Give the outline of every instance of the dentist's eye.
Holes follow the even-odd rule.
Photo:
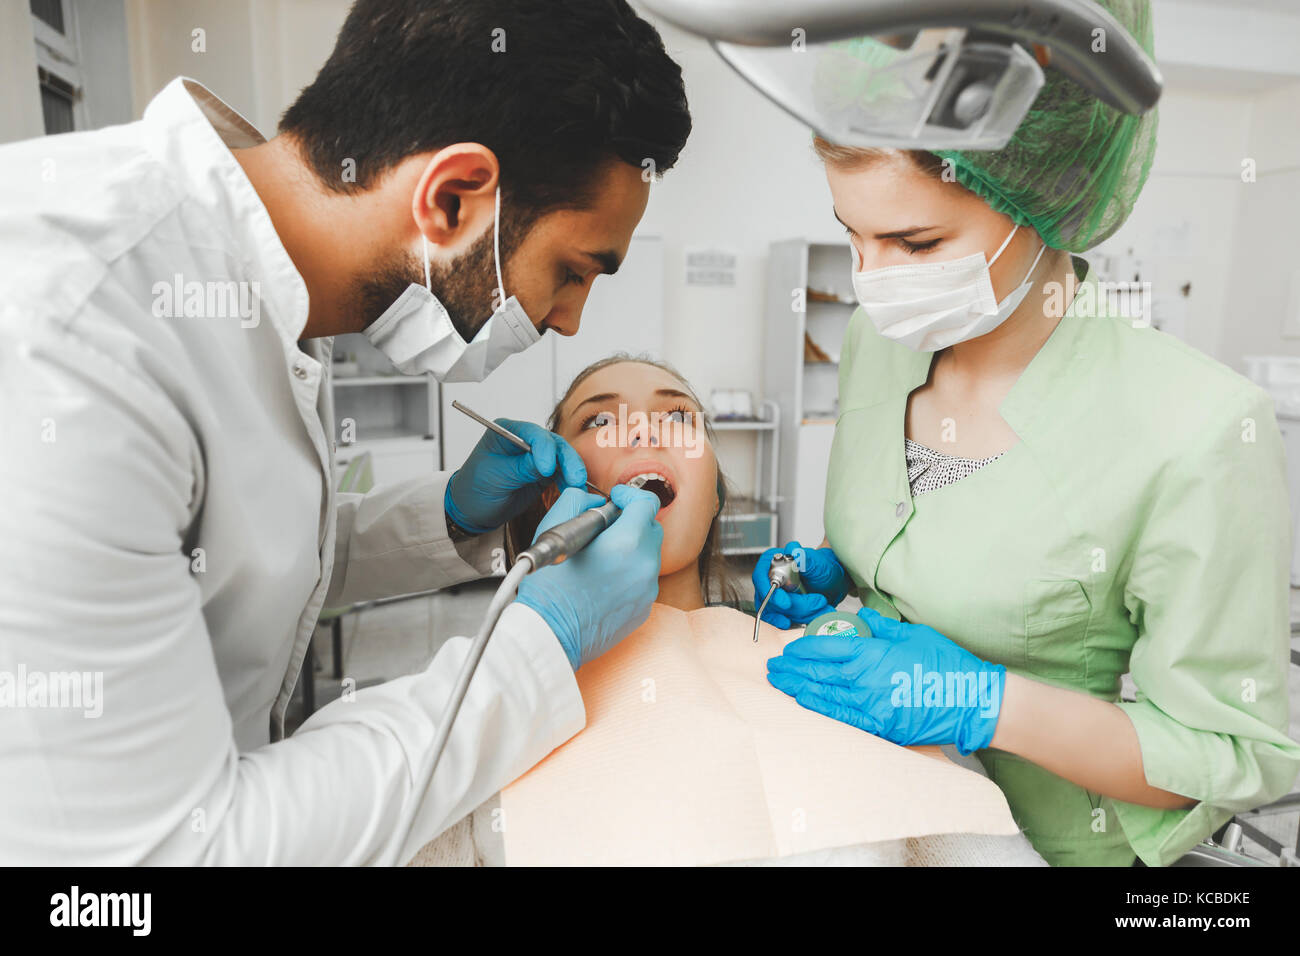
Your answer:
[[[582,429],[587,429],[593,427],[605,427],[613,424],[615,420],[613,415],[608,412],[600,412],[586,418],[582,424]]]
[[[584,280],[583,276],[573,272],[572,270],[566,270],[566,275],[565,282],[570,284],[581,285],[583,284]]]

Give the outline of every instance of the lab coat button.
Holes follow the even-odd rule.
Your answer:
[[[901,501],[897,503],[895,511],[896,517],[902,517],[904,510],[904,502]]]
[[[294,366],[293,370],[293,374],[300,379],[305,379],[307,376],[307,371],[305,367],[299,364]]]

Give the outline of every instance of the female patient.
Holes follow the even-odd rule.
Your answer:
[[[581,371],[553,413],[547,426],[568,440],[583,457],[590,481],[604,490],[644,475],[644,488],[658,495],[663,505],[657,517],[664,530],[657,604],[689,612],[720,603],[736,607],[736,595],[727,581],[719,550],[720,516],[726,500],[726,484],[714,454],[712,430],[692,389],[676,372],[661,363],[616,354]],[[866,845],[784,859],[780,862],[871,863],[899,864],[927,858],[959,863],[1042,864],[1023,837],[964,836],[957,834]],[[411,865],[498,865],[504,862],[504,841],[495,820],[496,797],[423,848]],[[538,523],[559,493],[550,488],[533,511],[520,515],[507,530],[507,545],[512,557],[531,542]],[[753,620],[736,611],[749,630]]]

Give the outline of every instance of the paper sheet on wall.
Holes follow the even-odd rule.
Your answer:
[[[903,748],[806,709],[767,683],[765,662],[801,633],[763,625],[759,643],[752,642],[753,618],[725,607],[686,612],[655,604],[648,622],[614,649],[581,669],[577,676],[587,711],[587,727],[502,792],[507,865],[698,865],[778,857],[836,847],[942,833],[1014,834],[1018,831],[1002,792],[989,780],[948,760],[938,747]]]

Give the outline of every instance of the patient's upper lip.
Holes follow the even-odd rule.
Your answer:
[[[637,475],[648,472],[652,472],[664,475],[672,489],[676,492],[681,489],[675,471],[662,461],[653,459],[640,459],[631,464],[621,472],[615,484],[624,484]]]

